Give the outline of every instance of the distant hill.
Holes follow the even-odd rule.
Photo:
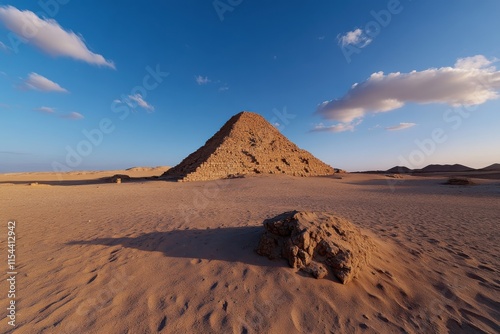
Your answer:
[[[500,165],[499,163],[495,163],[493,164],[488,166],[481,169],[478,170],[480,171],[500,171]]]
[[[381,173],[396,174],[408,174],[418,176],[434,176],[445,175],[449,176],[452,175],[465,176],[473,178],[494,179],[500,179],[500,163],[495,163],[491,165],[480,169],[475,169],[459,164],[452,164],[454,165],[446,164],[443,165],[439,164],[432,164],[420,169],[413,170],[405,166],[396,166],[385,171],[371,171],[366,173],[383,174]]]
[[[372,173],[385,173],[396,174],[427,173],[453,173],[476,172],[500,172],[500,163],[496,163],[480,169],[475,169],[464,165],[458,164],[442,164],[432,164],[420,169],[415,169],[413,170],[405,166],[396,166],[389,169],[385,171],[369,171]]]
[[[410,173],[413,171],[407,167],[403,166],[396,166],[392,168],[391,168],[386,171],[387,173],[398,174]]]
[[[437,164],[431,164],[421,169],[413,170],[414,173],[426,173],[439,172],[437,173],[444,172],[465,172],[474,171],[475,169],[462,165],[458,164],[451,165],[447,164],[443,165]]]

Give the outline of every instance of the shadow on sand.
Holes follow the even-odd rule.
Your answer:
[[[160,252],[168,257],[194,259],[217,260],[229,262],[237,262],[267,267],[287,267],[286,261],[282,260],[271,261],[265,257],[258,255],[255,251],[261,235],[264,231],[264,227],[232,227],[230,228],[175,230],[166,232],[152,232],[133,237],[101,238],[90,240],[73,241],[66,243],[69,245],[91,245],[122,246],[128,248],[133,248],[150,252]]]
[[[39,185],[62,186],[68,186],[91,185],[97,185],[112,184],[111,177],[105,177],[101,178],[80,180],[46,180],[42,181],[38,180],[26,181],[0,181],[0,184],[6,184],[27,185],[35,183]],[[156,182],[160,181],[167,182],[176,182],[176,180],[171,179],[167,179],[155,177],[138,177],[134,178],[130,177],[132,178],[122,180],[122,183],[135,183]]]

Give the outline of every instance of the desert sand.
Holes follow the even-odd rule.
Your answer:
[[[500,185],[498,180],[475,180],[475,186],[443,186],[444,177],[404,177],[400,179],[364,174],[304,178],[277,175],[194,182],[173,182],[139,178],[162,174],[166,169],[68,173],[61,182],[56,175],[48,173],[0,174],[0,216],[5,236],[7,220],[17,221],[17,327],[13,330],[3,318],[0,332],[13,333],[422,333],[498,333],[500,321],[500,237]],[[284,260],[272,261],[255,253],[263,229],[262,220],[290,210],[325,211],[348,219],[374,240],[376,246],[371,261],[351,283],[344,285],[333,279],[315,279],[289,267]],[[126,174],[138,178],[119,184],[102,181],[113,174]],[[1,305],[5,315],[7,286],[2,282]],[[0,240],[0,252],[6,254],[6,236]]]

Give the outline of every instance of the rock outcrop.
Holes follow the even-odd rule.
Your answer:
[[[223,127],[199,149],[191,154],[178,165],[170,169],[161,176],[165,179],[172,179],[180,181],[187,181],[210,180],[240,176],[250,174],[285,174],[295,176],[314,176],[334,174],[334,169],[313,156],[308,152],[297,147],[261,116],[251,112],[241,112],[229,119]]]
[[[123,174],[116,174],[111,177],[105,179],[112,183],[121,183],[125,181],[129,181],[131,179],[130,176]]]
[[[305,212],[291,211],[279,215],[273,218],[264,221],[265,231],[261,238],[256,252],[271,259],[285,258],[291,267],[301,269],[317,278],[323,278],[330,272],[344,284],[351,281],[369,261],[374,244],[367,236],[361,234],[360,230],[347,220],[327,213]]]

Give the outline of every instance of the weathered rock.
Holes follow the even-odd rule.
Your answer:
[[[393,178],[401,179],[404,177],[400,174],[385,174],[386,177]]]
[[[223,127],[200,148],[184,159],[181,163],[165,172],[161,178],[188,181],[211,180],[226,178],[242,177],[249,174],[283,174],[295,176],[314,176],[334,174],[334,169],[321,161],[308,152],[301,149],[291,142],[277,129],[258,114],[250,112],[241,112],[234,116],[225,123]]]
[[[130,176],[123,174],[116,174],[109,178],[108,177],[109,182],[114,183],[121,183],[126,180],[130,180]]]
[[[265,231],[261,238],[256,252],[271,259],[282,258],[286,259],[291,267],[301,269],[316,278],[324,278],[330,270],[344,285],[350,282],[369,261],[370,255],[374,247],[373,242],[366,236],[361,234],[360,230],[347,220],[327,213],[290,211],[279,215],[273,218],[264,221]]]
[[[469,178],[459,177],[451,177],[443,184],[450,185],[474,185],[475,183],[471,180]]]

